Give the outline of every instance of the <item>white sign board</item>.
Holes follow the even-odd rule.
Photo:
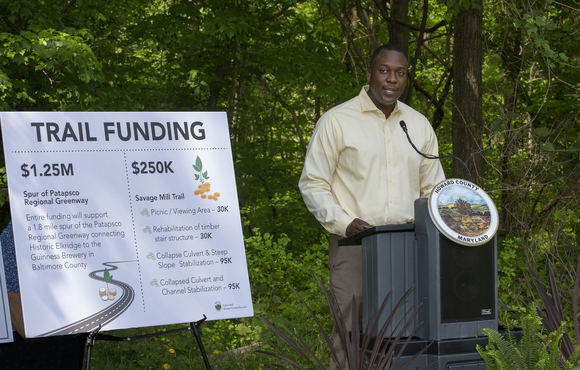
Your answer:
[[[1,121],[11,209],[26,333],[32,337],[94,331],[101,325],[104,330],[198,321],[205,315],[211,320],[252,316],[253,312],[226,114],[217,112],[105,112],[10,112],[1,114]]]
[[[0,316],[0,343],[13,342],[13,336],[9,306],[7,292],[3,259],[1,252],[0,255],[0,308],[3,312]]]

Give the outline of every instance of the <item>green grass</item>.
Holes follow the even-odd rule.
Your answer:
[[[149,338],[129,341],[115,341],[97,340],[92,350],[90,368],[95,370],[156,369],[182,369],[205,370],[206,367],[195,337],[192,332],[183,332]],[[217,333],[214,337],[210,333],[215,333],[215,326],[224,328],[223,330],[236,330],[235,325],[223,325],[225,321],[229,324],[239,320],[224,320],[219,323],[209,322],[207,326],[202,325],[202,341],[212,369],[259,369],[265,366],[271,367],[276,361],[272,357],[254,352],[259,349],[266,350],[286,355],[292,358],[297,358],[295,354],[276,336],[266,328],[253,338],[249,337],[247,343],[239,343],[239,347],[222,350],[216,348],[224,348],[224,343],[215,342],[216,337],[225,336],[231,336],[231,333]],[[305,320],[296,322],[286,322],[285,325],[291,328],[313,348],[321,358],[329,358],[330,354],[317,328],[311,323]],[[164,330],[174,330],[188,325],[171,325],[165,327],[130,329],[107,332],[103,334],[126,337],[148,334]]]
[[[290,287],[294,287],[309,305],[328,333],[331,329],[333,322],[325,299],[315,279],[315,275],[328,280],[326,235],[322,235],[320,244],[311,246],[305,253],[292,253],[288,246],[290,241],[285,235],[277,239],[271,234],[262,234],[255,228],[254,236],[245,240],[255,315],[265,318],[278,327],[282,325],[290,328],[310,346],[320,358],[328,359],[330,354],[316,324]],[[256,317],[239,319],[208,321],[201,324],[203,344],[212,369],[259,369],[263,366],[273,367],[274,358],[255,351],[264,350],[296,358],[296,354]],[[92,350],[90,368],[96,370],[156,369],[182,369],[205,370],[205,365],[195,337],[190,331],[130,341],[111,341],[97,340]],[[169,331],[189,327],[185,324],[119,330],[102,333],[120,337],[134,337],[159,332],[163,330]]]

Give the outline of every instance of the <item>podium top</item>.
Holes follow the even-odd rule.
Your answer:
[[[353,235],[339,239],[338,244],[340,246],[361,245],[363,238],[370,236],[377,233],[398,232],[412,232],[416,229],[414,224],[389,224],[387,225],[382,225],[373,227]]]

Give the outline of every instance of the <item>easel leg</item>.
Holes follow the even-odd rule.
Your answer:
[[[90,370],[91,352],[93,346],[95,342],[95,339],[97,334],[100,330],[102,325],[98,325],[100,326],[94,331],[90,333],[87,337],[87,344],[86,342],[87,349],[86,370]]]
[[[201,338],[201,329],[200,324],[204,322],[207,318],[204,314],[204,318],[196,322],[194,322],[190,323],[190,328],[192,332],[193,332],[195,336],[202,355],[205,365],[207,370],[211,370],[210,364],[205,351]]]
[[[101,326],[97,329],[89,334],[87,338],[87,351],[86,370],[90,370],[91,351],[97,337],[102,340],[117,341],[129,341],[153,337],[175,333],[189,330],[192,331],[195,336],[203,358],[207,370],[212,370],[201,339],[201,329],[200,324],[206,321],[207,317],[204,315],[203,319],[190,323],[190,328],[185,328],[155,333],[134,337],[125,337],[125,338],[106,335],[98,334],[101,328]]]

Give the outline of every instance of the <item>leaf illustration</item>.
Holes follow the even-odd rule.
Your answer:
[[[197,156],[195,162],[196,163],[192,165],[194,169],[197,173],[195,175],[195,180],[199,180],[203,186],[204,182],[205,184],[205,180],[209,179],[208,172],[208,171],[203,172],[203,167],[202,162],[199,156]]]
[[[108,283],[112,281],[113,277],[114,276],[110,275],[109,271],[106,269],[105,268],[104,275],[104,279],[106,283]]]
[[[202,170],[203,168],[201,159],[200,159],[198,155],[196,158],[195,164],[193,165],[194,169],[198,172],[202,172]]]

